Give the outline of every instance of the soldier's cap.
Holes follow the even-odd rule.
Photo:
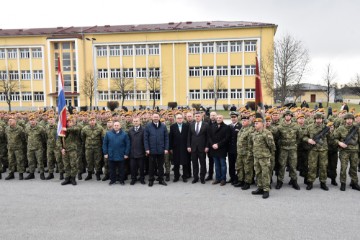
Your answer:
[[[322,112],[323,114],[324,110],[323,108],[320,108],[316,111],[318,112]]]
[[[351,111],[355,111],[355,108],[353,107],[349,110]]]
[[[351,119],[349,118],[354,119],[354,115],[350,113],[346,113],[348,114],[345,114],[344,119]]]
[[[16,120],[16,117],[14,115],[10,115],[9,118],[9,119],[13,119]]]
[[[108,118],[107,121],[108,122],[112,122],[112,118]]]
[[[234,111],[231,111],[230,114],[230,116],[234,116],[238,117],[239,115],[240,114]]]
[[[166,119],[162,118],[161,117],[160,122],[165,122],[165,120]]]
[[[360,113],[358,113],[354,115],[355,119],[357,117],[360,117]]]
[[[267,122],[272,120],[270,116],[266,116],[265,119]]]
[[[31,115],[27,118],[30,120],[32,120],[36,119],[35,115]]]
[[[253,121],[256,122],[263,122],[263,119],[261,118],[257,118]]]
[[[335,124],[332,122],[328,122],[327,125],[329,127],[333,126]]]
[[[279,114],[279,112],[275,110],[270,114],[274,115]]]
[[[54,119],[54,115],[50,114],[48,116],[48,120],[53,119]]]
[[[293,116],[293,114],[290,110],[286,110],[284,114],[284,118],[286,115],[290,115]]]
[[[73,116],[71,115],[67,117],[67,121],[72,121],[73,120]]]
[[[96,119],[95,116],[91,116],[90,115],[89,120],[95,120]]]
[[[304,114],[298,114],[297,119],[301,118],[305,118]]]
[[[246,108],[243,107],[239,109],[240,114],[241,113],[247,110],[246,109]]]
[[[342,110],[342,111],[339,112],[341,113],[347,113],[347,111],[346,110]]]
[[[255,112],[251,112],[249,116],[255,116],[257,114]]]
[[[331,111],[334,113],[339,112],[337,111],[339,110],[335,109]]]
[[[251,112],[248,110],[243,111],[244,114],[249,114]]]
[[[314,119],[322,118],[321,119],[325,118],[324,117],[324,116],[321,112],[317,112],[316,114],[315,112]]]
[[[274,109],[269,109],[267,112],[267,113],[272,114],[274,111]]]

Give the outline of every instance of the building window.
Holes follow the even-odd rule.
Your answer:
[[[42,80],[43,78],[43,71],[41,70],[34,70],[33,73],[33,79],[36,80]]]
[[[134,96],[134,92],[132,89],[131,91],[127,91],[125,96],[125,100],[134,100],[135,94]]]
[[[242,50],[242,42],[240,41],[234,41],[230,42],[230,48],[231,52],[241,52]]]
[[[69,74],[65,74],[63,75],[64,81],[64,92],[69,92],[73,91],[71,89],[71,75]]]
[[[133,55],[133,46],[131,45],[124,45],[123,47],[122,45],[123,55],[124,56],[129,56]]]
[[[76,71],[76,52],[73,52],[72,59],[73,71]]]
[[[120,100],[121,98],[121,93],[116,91],[111,91],[110,94],[110,100]]]
[[[9,71],[9,76],[10,80],[19,80],[19,72],[17,71]]]
[[[5,49],[0,49],[0,59],[5,59]]]
[[[217,75],[220,76],[227,76],[228,74],[228,67],[226,66],[217,66]]]
[[[20,58],[30,58],[30,52],[28,48],[22,48],[24,49],[20,49]]]
[[[245,98],[248,99],[254,99],[255,97],[255,89],[245,89]]]
[[[138,91],[137,90],[136,95],[137,100],[147,100],[147,92],[145,91]]]
[[[3,92],[1,92],[0,95],[0,101],[2,102],[6,101],[6,94]]]
[[[231,99],[241,99],[242,97],[242,89],[231,89]]]
[[[68,52],[63,52],[62,55],[62,62],[63,60],[62,65],[63,71],[71,71],[71,60],[70,53]]]
[[[189,96],[190,100],[196,100],[200,99],[200,90],[190,90],[189,92]]]
[[[7,80],[7,71],[0,71],[0,80]]]
[[[31,78],[31,71],[29,70],[21,70],[21,79],[24,80],[30,80]]]
[[[108,91],[99,91],[99,100],[102,101],[108,101],[109,99]]]
[[[214,51],[214,43],[210,42],[206,43],[202,43],[202,47],[203,53],[213,53]]]
[[[19,92],[15,92],[13,93],[12,93],[10,97],[11,101],[20,101],[20,93]]]
[[[213,76],[214,74],[214,70],[213,66],[203,66],[202,69],[202,75],[205,76]]]
[[[189,67],[189,76],[191,77],[195,77],[200,76],[200,67]]]
[[[189,43],[188,50],[190,54],[196,54],[200,53],[200,44],[198,43]]]
[[[34,92],[33,95],[34,101],[44,101],[44,92]]]
[[[74,92],[78,92],[77,85],[77,77],[76,76],[78,75],[74,74],[73,77]]]
[[[152,91],[150,90],[149,94],[150,92],[150,100],[154,100],[154,96],[155,98],[155,100],[160,100],[160,91],[158,90]]]
[[[97,55],[98,57],[107,56],[107,46],[99,46],[97,47],[96,48]]]
[[[107,79],[108,77],[108,70],[106,69],[98,69],[98,78],[101,79]]]
[[[110,46],[110,56],[120,56],[120,46],[116,45],[118,46]]]
[[[41,48],[32,48],[32,57],[35,58],[42,58],[42,53]]]
[[[245,75],[255,75],[255,71],[256,67],[255,65],[246,65],[245,68]]]
[[[32,101],[32,93],[30,92],[22,92],[22,101]]]
[[[136,45],[135,48],[136,55],[146,55],[146,45]]]
[[[126,78],[133,78],[134,74],[133,73],[133,68],[124,68],[123,71],[123,76]]]
[[[228,42],[218,42],[216,43],[217,47],[217,52],[220,53],[226,53],[228,50]]]
[[[152,78],[159,78],[160,76],[160,69],[158,68],[149,68],[149,77]]]
[[[236,65],[238,66],[231,66],[231,76],[241,76],[242,74],[242,66],[240,65]]]
[[[54,63],[55,69],[56,73],[58,70],[58,65],[59,57],[59,53],[55,53],[55,59],[54,57],[55,65]]]
[[[227,89],[218,89],[217,92],[217,98],[220,99],[227,99],[228,97],[228,93]]]
[[[7,50],[8,56],[9,59],[13,59],[17,58],[17,49],[9,49]]]
[[[203,92],[203,99],[214,99],[214,90],[212,89],[204,89]]]
[[[119,79],[121,77],[121,73],[120,69],[110,69],[110,75],[112,79]]]
[[[256,51],[256,43],[258,42],[254,41],[245,41],[245,52],[252,52]]]
[[[149,55],[159,55],[159,44],[150,44],[152,45],[148,45]]]
[[[62,49],[65,50],[69,50],[70,48],[70,42],[65,42],[63,43],[62,44]]]
[[[137,68],[136,71],[136,77],[139,78],[146,78],[146,68]]]

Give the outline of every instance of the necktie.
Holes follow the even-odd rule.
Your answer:
[[[135,127],[135,131],[137,132],[138,131],[138,127]]]
[[[199,132],[199,121],[196,125],[196,133],[198,136]]]
[[[179,131],[181,134],[182,125],[178,125]]]

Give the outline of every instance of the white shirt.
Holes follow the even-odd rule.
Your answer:
[[[195,122],[195,133],[197,129],[197,124],[199,124],[198,129],[199,129],[199,133],[200,132],[202,124],[202,121],[198,122]]]

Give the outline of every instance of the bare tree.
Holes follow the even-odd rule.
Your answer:
[[[270,51],[267,59],[261,59],[261,75],[266,87],[267,92],[272,95],[276,92],[283,106],[286,98],[290,95],[289,87],[300,84],[303,77],[307,70],[310,59],[309,58],[308,50],[303,45],[301,41],[297,40],[289,34],[274,42],[274,47]]]
[[[220,97],[220,93],[224,88],[225,90],[225,85],[223,81],[221,80],[220,76],[216,76],[213,83],[209,83],[208,85],[208,89],[212,89],[214,93],[214,104],[215,112],[217,109],[217,104],[218,100]]]
[[[93,73],[90,71],[88,72],[87,72],[84,78],[82,85],[82,91],[85,96],[89,99],[90,105],[90,109],[92,109],[92,100],[94,96],[94,92],[97,88],[94,77]]]
[[[360,74],[358,73],[356,73],[355,77],[354,77],[348,85],[348,86],[351,90],[352,93],[358,95],[359,97],[360,93]]]
[[[153,109],[155,109],[156,101],[156,92],[160,92],[161,84],[160,86],[161,80],[160,82],[161,78],[160,78],[162,73],[161,73],[159,68],[156,68],[150,67],[147,73],[146,82],[148,89],[152,97],[153,103]]]
[[[296,103],[298,99],[299,97],[300,99],[300,97],[305,95],[306,90],[303,89],[302,84],[299,83],[293,86],[292,87],[292,91],[294,98],[294,103]]]
[[[325,91],[324,91],[327,98],[327,107],[328,107],[331,94],[334,93],[335,81],[336,75],[333,69],[333,68],[329,62],[326,66],[324,74],[323,81],[326,87]]]
[[[11,96],[19,89],[20,89],[19,77],[19,73],[17,73],[18,75],[18,77],[10,77],[9,71],[7,71],[6,74],[3,75],[0,81],[0,92],[2,92],[5,96],[6,101],[8,105],[8,110],[11,111],[11,103],[12,101]]]
[[[116,89],[119,90],[121,99],[121,109],[124,105],[124,102],[127,96],[133,91],[134,87],[133,82],[133,78],[128,78],[130,77],[125,76],[125,74],[121,74],[119,78],[115,78],[114,80],[114,84]]]

